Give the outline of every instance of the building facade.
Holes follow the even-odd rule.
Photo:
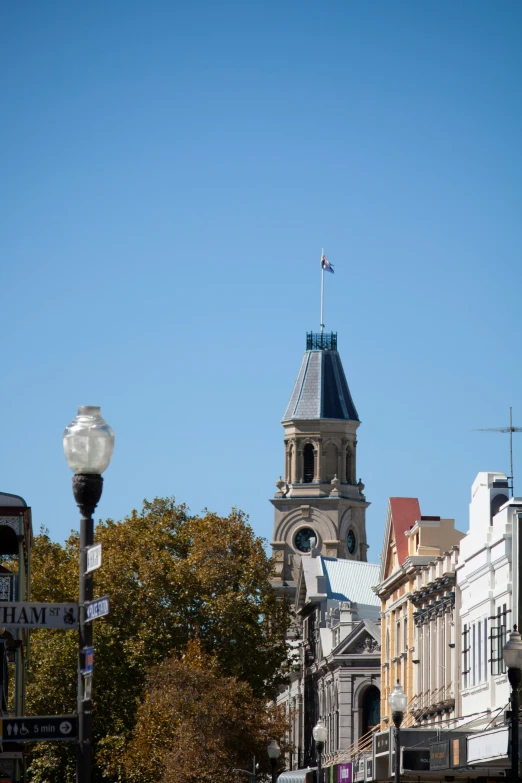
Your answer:
[[[514,624],[520,622],[519,584],[520,580],[520,540],[519,529],[522,512],[522,498],[509,498],[508,479],[504,473],[479,473],[472,487],[468,533],[461,542],[459,560],[456,570],[457,592],[457,609],[460,621],[460,632],[457,639],[460,658],[459,714],[464,721],[465,716],[474,716],[474,728],[504,722],[504,710],[509,699],[510,689],[502,656],[502,649]]]
[[[459,672],[457,646],[459,624],[455,609],[456,570],[458,559],[459,548],[456,544],[425,566],[417,566],[411,598],[414,624],[413,694],[409,710],[418,725],[429,726],[438,725],[446,729],[450,718],[456,715],[456,703],[459,693]],[[415,537],[420,526],[416,524],[410,532],[410,538]]]
[[[396,682],[400,682],[408,697],[407,725],[412,725],[418,710],[419,696],[419,676],[415,669],[421,663],[418,633],[416,643],[415,624],[417,577],[422,568],[434,561],[439,562],[435,569],[443,570],[447,560],[447,555],[464,535],[454,528],[454,520],[421,515],[417,498],[390,498],[386,522],[379,583],[374,589],[381,602],[381,727],[384,731],[391,723],[389,696]],[[434,682],[440,683],[438,675]],[[427,665],[425,660],[423,673]]]
[[[340,751],[350,747],[379,723],[380,685],[380,649],[379,604],[371,588],[378,575],[378,566],[374,564],[322,557],[313,545],[309,554],[302,557],[297,582],[295,609],[294,665],[289,686],[280,692],[277,703],[286,707],[292,724],[290,739],[296,750],[287,760],[287,768],[294,769],[314,764],[315,754],[312,730],[318,720],[322,720],[329,731],[323,754],[325,768],[336,759]]]

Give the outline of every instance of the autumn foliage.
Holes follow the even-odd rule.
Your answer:
[[[158,779],[163,763],[165,780],[206,781],[200,766],[210,765],[206,773],[219,782],[224,771],[222,753],[215,753],[224,735],[234,738],[237,764],[247,764],[257,742],[265,743],[270,725],[278,741],[284,734],[279,716],[265,708],[284,676],[289,615],[285,605],[276,601],[270,585],[271,565],[260,539],[255,537],[242,512],[234,511],[226,518],[210,513],[194,517],[171,499],[157,499],[120,521],[108,520],[97,525],[95,539],[103,548],[103,566],[95,573],[95,596],[110,595],[111,615],[95,623],[93,710],[95,768],[92,781],[143,783]],[[27,714],[66,714],[75,710],[77,637],[73,631],[41,631],[32,634],[30,675],[27,698]],[[53,543],[44,532],[35,538],[33,553],[32,600],[57,602],[78,599],[78,537],[74,533],[64,545]],[[34,745],[31,772],[33,783],[69,783],[74,781],[74,749],[71,742]],[[187,777],[168,778],[172,764],[181,764],[183,754]],[[190,744],[177,748],[182,725],[189,728]],[[210,708],[228,704],[226,719]]]
[[[260,772],[268,770],[267,745],[274,736],[281,738],[287,729],[286,716],[274,707],[267,707],[263,699],[254,697],[251,686],[233,677],[223,677],[214,659],[202,652],[199,644],[196,640],[188,646],[186,654],[180,659],[173,657],[154,669],[149,675],[145,699],[140,706],[133,738],[123,757],[124,769],[129,782],[149,783],[162,782],[190,783],[197,781],[212,783],[229,783],[234,768],[250,767],[253,754],[260,762]]]

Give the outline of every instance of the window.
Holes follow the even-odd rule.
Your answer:
[[[483,622],[484,625],[483,630],[483,680],[486,681],[488,676],[487,668],[488,656],[488,632],[487,634],[488,621],[486,617]]]
[[[408,648],[408,622],[407,617],[405,614],[403,621],[403,650],[406,652]]]
[[[307,443],[304,448],[303,453],[303,477],[304,483],[312,483],[314,478],[314,448],[311,443]]]
[[[464,630],[462,634],[463,638],[463,647],[462,651],[463,659],[463,685],[466,689],[469,685],[469,649],[469,629],[468,624],[464,624]]]
[[[468,625],[464,625],[463,642],[463,684],[464,688],[470,687],[487,681],[488,675],[487,667],[488,659],[488,622],[487,618],[480,618],[480,619]]]
[[[477,622],[477,666],[478,670],[477,675],[477,683],[481,681],[483,672],[482,667],[482,621]]]
[[[395,648],[395,654],[398,655],[400,651],[400,617],[396,622],[396,627]]]
[[[507,639],[507,614],[512,611],[507,609],[507,605],[503,604],[502,611],[499,605],[496,615],[489,618],[491,622],[490,628],[491,656],[491,671],[492,675],[499,675],[506,672],[502,651]]]
[[[471,649],[471,684],[474,686],[476,683],[476,629],[476,625],[472,624]]]

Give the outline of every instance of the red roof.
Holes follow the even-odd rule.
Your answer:
[[[389,503],[391,518],[397,550],[399,566],[403,564],[408,555],[408,540],[404,534],[421,518],[420,506],[417,498],[393,497],[389,499]]]

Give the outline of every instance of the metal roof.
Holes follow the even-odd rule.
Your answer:
[[[351,396],[338,351],[322,348],[316,348],[305,352],[290,401],[283,417],[283,422],[298,419],[304,420],[317,419],[335,419],[359,421],[358,415]]]
[[[376,564],[344,559],[322,557],[323,571],[327,578],[327,598],[355,602],[360,606],[363,605],[380,607],[380,600],[372,590],[373,585],[378,584],[380,566]]]
[[[311,768],[289,771],[280,773],[277,779],[279,783],[305,783],[312,782],[315,778],[314,774],[317,768]]]

